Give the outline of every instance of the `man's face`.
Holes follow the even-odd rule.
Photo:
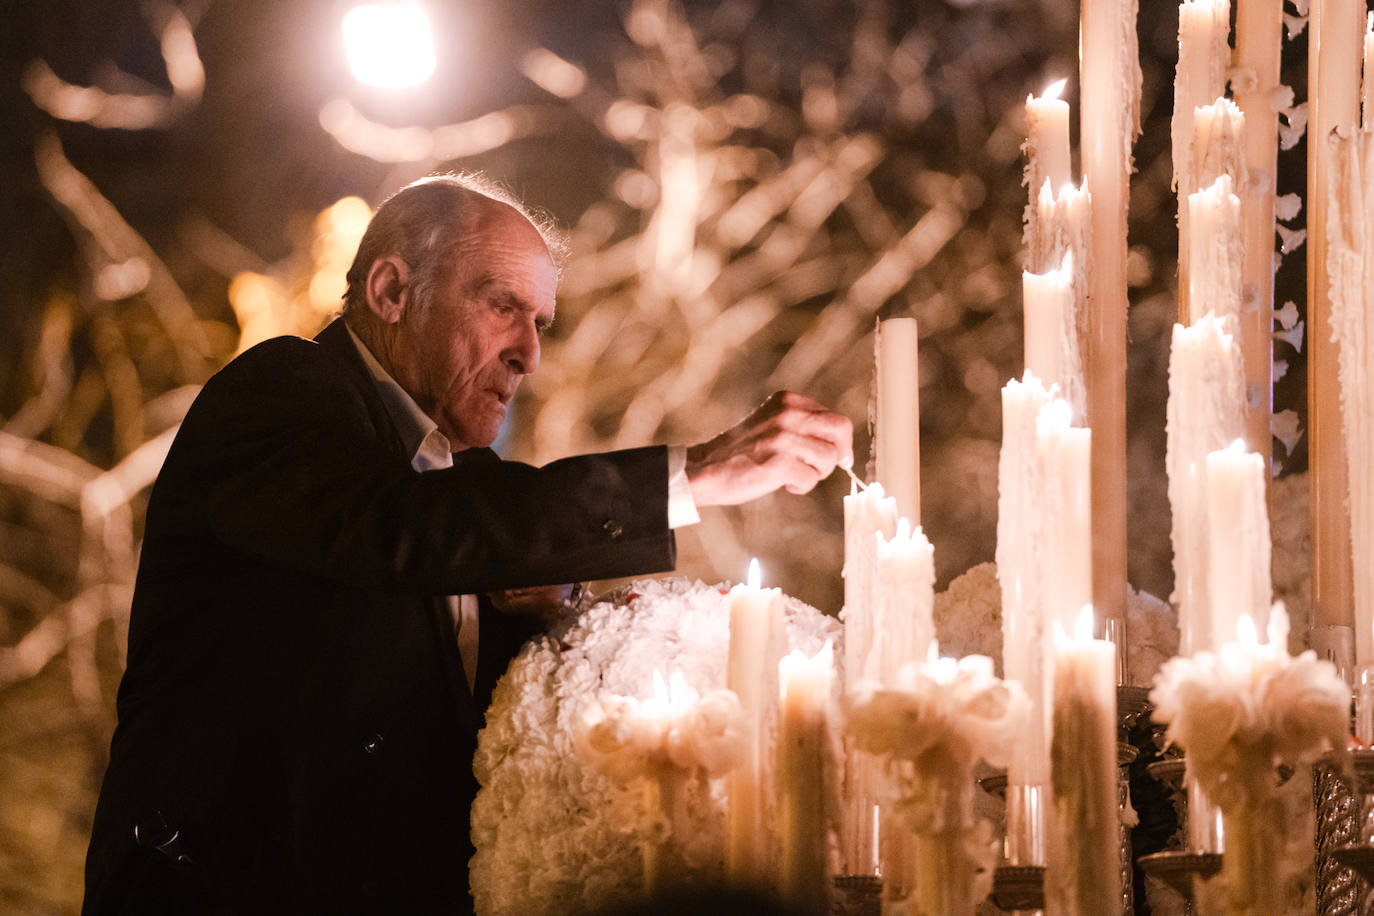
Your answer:
[[[476,224],[441,271],[428,302],[411,302],[399,326],[397,380],[436,422],[455,450],[489,446],[495,439],[520,381],[539,366],[541,334],[553,320],[557,273],[542,238],[523,216],[503,204],[484,205]]]

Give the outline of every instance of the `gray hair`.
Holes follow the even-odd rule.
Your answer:
[[[453,252],[472,228],[480,210],[477,205],[488,200],[507,205],[527,219],[543,240],[560,276],[567,254],[567,241],[550,216],[531,209],[502,186],[476,173],[445,173],[424,177],[400,189],[381,204],[367,227],[346,277],[348,285],[341,304],[344,315],[365,307],[367,275],[375,261],[393,254],[400,256],[410,268],[414,300],[422,304],[430,301],[434,287],[443,280],[450,259],[443,255]]]

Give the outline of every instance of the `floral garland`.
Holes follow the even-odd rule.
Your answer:
[[[1311,865],[1310,842],[1286,843],[1286,838],[1304,836],[1294,820],[1307,806],[1292,806],[1283,790],[1280,769],[1306,767],[1333,750],[1344,756],[1349,727],[1350,690],[1329,661],[1319,660],[1311,649],[1295,657],[1288,652],[1289,618],[1281,602],[1274,605],[1268,628],[1268,644],[1260,644],[1248,617],[1242,618],[1242,637],[1217,651],[1170,659],[1159,673],[1150,697],[1155,706],[1154,719],[1168,725],[1167,740],[1185,749],[1188,769],[1209,799],[1222,811],[1225,840],[1220,907],[1239,913],[1282,912],[1294,881]]]
[[[588,913],[631,900],[642,891],[644,871],[645,804],[640,775],[650,759],[686,762],[697,772],[681,786],[680,862],[683,880],[719,873],[724,839],[724,780],[708,775],[720,771],[730,759],[728,702],[713,693],[725,686],[729,633],[729,599],[723,587],[672,578],[636,581],[628,589],[589,608],[559,631],[525,647],[498,685],[479,740],[474,768],[481,787],[472,811],[473,858],[469,872],[477,911],[486,914],[542,912]],[[838,621],[795,599],[784,598],[789,647],[810,655],[843,636]],[[696,723],[680,722],[666,729],[642,729],[646,701],[626,699],[654,697],[654,670],[669,679],[669,707],[675,689],[700,693]]]

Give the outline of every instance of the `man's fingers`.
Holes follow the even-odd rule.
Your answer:
[[[836,466],[852,467],[853,461],[852,445],[853,426],[848,417],[831,411],[818,403],[800,395],[795,395],[796,401],[779,413],[776,420],[780,427],[826,443],[833,455],[815,463],[820,467],[824,464],[829,464],[824,469],[827,474]]]

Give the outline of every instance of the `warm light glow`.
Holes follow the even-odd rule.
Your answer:
[[[1077,619],[1075,630],[1075,639],[1080,642],[1087,642],[1093,639],[1094,612],[1092,605],[1084,605]]]
[[[1067,83],[1067,79],[1062,79],[1049,85],[1043,92],[1041,96],[1042,100],[1050,101],[1059,99]]]
[[[383,5],[364,4],[353,8],[345,16],[342,23],[345,46],[351,70],[356,79],[367,85],[392,89],[406,88],[418,85],[428,79],[434,72],[436,61],[431,29],[428,17],[421,6],[407,2]]]
[[[749,588],[758,589],[761,584],[761,577],[759,564],[757,558],[752,558],[749,566],[746,583]]]
[[[1249,614],[1241,614],[1237,621],[1237,632],[1238,642],[1244,647],[1254,647],[1258,645],[1258,634],[1253,620]]]

